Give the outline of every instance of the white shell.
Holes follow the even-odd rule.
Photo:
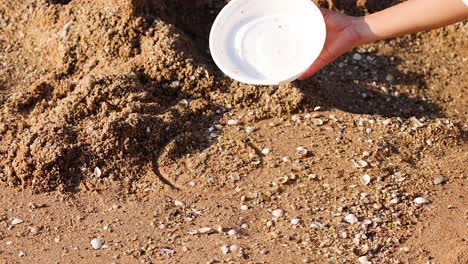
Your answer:
[[[231,245],[229,248],[230,251],[232,252],[236,252],[241,248],[239,246],[234,244],[235,245]]]
[[[227,125],[233,126],[238,124],[238,120],[232,119],[231,119],[227,121]]]
[[[203,227],[199,229],[198,232],[203,234],[206,233],[211,233],[215,231],[211,228],[209,227]]]
[[[245,211],[250,209],[249,208],[247,205],[242,205],[241,204],[240,209]]]
[[[239,181],[240,179],[240,177],[238,173],[230,173],[230,178],[234,181]]]
[[[296,219],[292,219],[291,222],[292,225],[297,225],[302,221],[300,219],[294,218]]]
[[[352,160],[355,167],[358,168],[364,168],[368,166],[368,162],[367,162],[363,160]]]
[[[223,245],[221,248],[222,254],[224,254],[225,255],[229,253],[229,247],[227,245]]]
[[[176,200],[175,199],[174,204],[179,207],[184,207],[185,205],[186,204],[181,201]]]
[[[370,183],[371,179],[371,178],[368,174],[364,174],[361,178],[360,180],[363,185],[368,185]]]
[[[248,133],[252,133],[256,131],[256,128],[254,127],[249,127],[249,126],[245,128],[245,132]]]
[[[299,156],[304,157],[306,157],[308,153],[308,150],[301,146],[299,147],[297,147],[296,152]]]
[[[281,209],[277,209],[272,211],[272,215],[275,217],[280,217],[284,215],[284,211]]]
[[[275,179],[275,181],[276,183],[280,184],[284,184],[288,182],[289,178],[288,176],[282,176]]]
[[[24,222],[25,221],[19,218],[13,218],[11,224],[12,225],[16,225]]]
[[[265,148],[262,150],[262,154],[267,155],[271,153],[271,150],[269,148]]]
[[[90,242],[93,249],[98,249],[102,248],[102,247],[104,243],[104,241],[100,238],[96,238],[92,240],[90,241],[92,242]]]
[[[359,264],[372,264],[372,262],[368,261],[368,257],[366,256],[362,256],[358,258],[358,260]]]
[[[421,197],[418,197],[414,199],[414,202],[418,205],[425,205],[431,203],[431,201],[425,198]]]
[[[102,174],[102,172],[100,168],[99,167],[95,167],[94,172],[93,171],[94,176],[100,178]]]
[[[322,126],[324,123],[325,122],[321,119],[317,119],[319,118],[315,119],[314,120],[314,124],[317,126]]]
[[[349,214],[344,217],[344,221],[348,223],[353,224],[358,222],[358,218],[353,214]]]
[[[226,233],[230,236],[233,236],[237,234],[237,231],[233,229],[230,230]]]

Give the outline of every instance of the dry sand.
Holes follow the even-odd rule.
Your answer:
[[[467,169],[467,100],[468,26],[466,22],[438,30],[380,42],[360,48],[344,56],[311,79],[277,87],[257,87],[241,84],[226,78],[213,64],[207,50],[207,38],[212,21],[226,1],[73,0],[65,1],[29,0],[14,2],[2,0],[0,4],[0,209],[0,260],[6,263],[137,263],[181,262],[186,263],[242,262],[249,263],[356,263],[363,255],[374,263],[466,263],[468,231]],[[357,15],[379,10],[399,1],[318,1],[322,6]],[[105,248],[93,250],[89,241],[101,237]],[[430,204],[418,205],[414,200],[419,197],[428,199]],[[297,155],[297,147],[308,149],[307,155]],[[371,178],[367,185],[360,180],[366,174]],[[272,214],[278,208],[284,212],[278,217]]]

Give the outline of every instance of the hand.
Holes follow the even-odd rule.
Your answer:
[[[353,17],[341,14],[336,12],[321,8],[321,11],[325,20],[327,36],[323,50],[315,62],[310,66],[308,70],[303,73],[300,78],[303,79],[311,76],[343,54],[347,52],[351,49],[359,45],[363,44],[364,40],[363,28],[363,19],[358,17]]]

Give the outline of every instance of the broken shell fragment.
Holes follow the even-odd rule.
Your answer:
[[[358,168],[364,168],[368,166],[368,162],[367,162],[363,160],[352,160],[354,164],[355,167]]]

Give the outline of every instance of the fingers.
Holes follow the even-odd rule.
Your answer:
[[[330,60],[323,58],[325,57],[321,55],[300,77],[300,79],[305,79],[310,77],[331,62]]]

